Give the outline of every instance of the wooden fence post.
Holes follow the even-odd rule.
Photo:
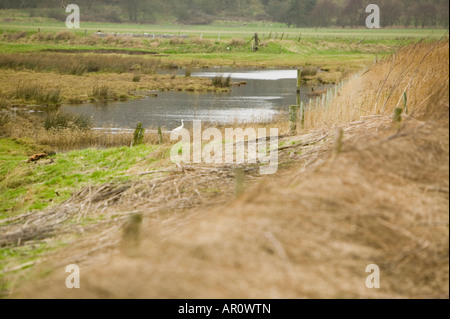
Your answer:
[[[258,51],[259,47],[259,38],[258,33],[255,33],[254,38],[254,45],[253,49],[254,53],[256,51]]]
[[[158,127],[158,140],[160,145],[164,144],[163,143],[163,138],[162,131],[161,127]]]
[[[296,90],[297,96],[297,105],[300,106],[301,96],[301,87],[302,73],[301,69],[298,69],[297,72],[297,92]]]
[[[305,107],[303,103],[301,101],[301,87],[302,77],[302,73],[301,69],[298,69],[297,72],[297,105],[300,110],[301,114],[300,113],[301,119],[301,128],[304,128],[305,116]]]
[[[138,123],[135,130],[134,135],[133,142],[133,146],[135,146],[143,144],[145,132],[145,130],[146,129],[142,128],[142,123]]]
[[[296,105],[291,105],[289,108],[289,112],[290,126],[291,134],[295,134],[297,129],[297,116],[298,106]]]

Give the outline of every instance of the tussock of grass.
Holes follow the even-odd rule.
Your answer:
[[[71,128],[75,129],[84,130],[90,129],[92,126],[90,118],[84,115],[77,115],[69,113],[63,112],[53,112],[48,114],[44,122],[44,128],[47,130],[59,130]]]
[[[20,82],[15,91],[13,97],[18,99],[22,99],[26,101],[34,101],[40,104],[59,104],[61,101],[61,92],[60,88],[52,89],[46,89],[40,85],[31,83]]]
[[[142,77],[143,76],[139,73],[135,73],[133,76],[132,81],[138,83],[136,82],[140,82]]]
[[[98,100],[104,100],[117,99],[117,94],[114,92],[112,90],[109,86],[105,85],[95,85],[93,88],[92,93],[92,97]]]
[[[214,87],[221,88],[227,88],[231,87],[232,82],[231,81],[231,76],[227,77],[222,76],[224,75],[219,75],[217,76],[216,76],[211,80]]]
[[[306,66],[301,69],[302,71],[302,76],[306,76],[307,77],[312,76],[316,76],[319,70],[319,68],[315,66]]]

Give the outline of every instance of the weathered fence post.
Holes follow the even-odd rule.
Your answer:
[[[301,96],[301,87],[302,73],[301,69],[298,69],[297,72],[297,101],[297,105],[300,106]]]
[[[158,140],[160,145],[164,144],[163,143],[163,138],[162,131],[161,127],[158,127]]]
[[[300,107],[301,113],[301,117],[300,121],[301,123],[301,128],[304,128],[305,126],[306,109],[305,103],[303,102],[302,101]]]
[[[296,105],[291,105],[289,108],[289,112],[290,126],[291,134],[295,134],[297,129],[297,116],[298,106]]]
[[[302,73],[301,69],[298,69],[297,72],[297,105],[300,110],[301,114],[300,113],[301,121],[301,128],[304,128],[305,114],[305,109],[304,105],[301,101],[301,87],[302,77]]]
[[[254,38],[254,45],[253,49],[254,53],[256,51],[258,51],[259,47],[259,38],[258,33],[255,33]]]
[[[134,135],[133,142],[133,146],[135,146],[143,144],[145,132],[145,130],[146,129],[142,128],[142,123],[138,123],[135,130]]]

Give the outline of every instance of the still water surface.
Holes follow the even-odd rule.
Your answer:
[[[296,84],[297,70],[243,70],[223,68],[219,69],[202,69],[192,72],[192,77],[204,77],[211,78],[218,75],[230,76],[235,82],[246,81],[247,85],[232,88],[231,92],[225,93],[160,92],[157,97],[149,97],[143,100],[125,101],[126,102],[89,103],[78,105],[66,105],[62,107],[63,111],[90,116],[95,127],[134,128],[137,122],[142,122],[145,127],[154,127],[161,126],[170,130],[180,125],[181,118],[189,123],[196,119],[204,122],[225,124],[235,122],[241,123],[270,121],[281,112],[286,112],[289,105],[296,105]],[[308,103],[309,99],[306,93],[311,91],[311,87],[303,86],[301,92],[303,101]]]

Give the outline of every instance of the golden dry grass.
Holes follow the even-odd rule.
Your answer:
[[[329,127],[360,120],[362,116],[382,115],[387,116],[393,115],[395,107],[403,107],[402,94],[407,92],[409,113],[408,115],[418,117],[430,106],[429,99],[442,90],[448,90],[449,48],[449,40],[430,43],[422,42],[412,46],[402,47],[392,56],[386,58],[370,68],[368,72],[356,78],[346,85],[340,94],[331,104],[328,108],[316,107],[307,108],[305,130]]]
[[[137,192],[132,191],[111,208],[113,212],[135,210],[143,213],[146,218],[142,226],[139,247],[131,251],[120,251],[121,231],[117,228],[102,231],[49,258],[42,267],[55,267],[54,275],[47,279],[29,283],[14,293],[13,297],[66,298],[448,298],[448,155],[448,118],[437,122],[409,121],[400,132],[385,120],[376,120],[364,127],[349,127],[347,133],[354,137],[346,141],[342,154],[333,160],[329,150],[319,156],[319,162],[305,170],[296,165],[252,186],[242,197],[229,203],[220,196],[195,209],[170,208],[155,215],[154,196],[165,196],[158,191],[155,195],[137,202],[129,201]],[[58,270],[70,263],[76,263],[82,266],[82,289],[74,291],[62,287],[66,274]],[[382,272],[381,290],[370,290],[365,287],[366,268],[370,263],[379,265]],[[175,180],[184,197],[184,186]]]
[[[103,73],[89,74],[81,76],[25,71],[0,70],[0,95],[14,100],[14,93],[18,85],[22,85],[40,83],[40,85],[49,89],[60,89],[60,94],[63,102],[79,102],[86,101],[92,98],[97,98],[92,94],[95,87],[104,86],[108,88],[116,98],[126,98],[136,96],[145,95],[150,90],[207,91],[213,91],[217,89],[212,86],[210,79],[196,78],[174,77],[170,75],[150,75],[142,74],[140,82],[133,82],[133,73],[116,74],[112,73]]]

